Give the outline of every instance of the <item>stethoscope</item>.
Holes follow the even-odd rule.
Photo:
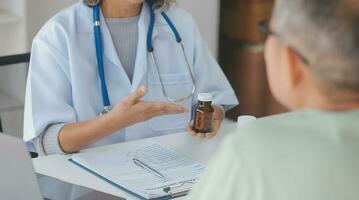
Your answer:
[[[174,34],[176,41],[181,49],[182,54],[185,60],[187,65],[187,69],[190,75],[193,85],[191,93],[187,95],[181,97],[177,99],[170,98],[167,93],[165,89],[163,81],[158,68],[157,61],[154,54],[154,49],[152,39],[155,22],[155,13],[152,7],[149,5],[150,15],[150,21],[147,36],[147,50],[149,53],[161,85],[161,89],[163,94],[168,101],[174,103],[180,102],[193,96],[195,92],[196,88],[195,79],[194,75],[191,69],[191,66],[187,57],[185,51],[184,47],[182,43],[182,39],[179,34],[176,28],[168,16],[164,11],[160,13],[171,29]],[[103,115],[111,111],[111,104],[109,98],[108,91],[105,79],[104,65],[103,58],[103,48],[101,31],[100,14],[100,0],[85,0],[85,3],[89,6],[93,8],[94,32],[96,50],[96,54],[101,87],[104,108],[100,115]]]

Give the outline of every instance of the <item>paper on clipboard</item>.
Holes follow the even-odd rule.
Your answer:
[[[72,156],[72,161],[104,178],[104,179],[146,199],[153,199],[166,196],[172,193],[190,190],[199,177],[201,173],[204,169],[204,165],[196,162],[163,145],[162,145],[151,139],[146,139],[113,146],[113,148],[99,149],[95,152],[82,153],[76,154]],[[139,159],[151,167],[165,176],[165,179],[161,178],[146,170],[145,170],[134,164],[133,158]],[[172,190],[167,193],[162,189],[169,187]]]

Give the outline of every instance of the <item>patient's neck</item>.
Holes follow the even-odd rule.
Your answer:
[[[300,103],[300,107],[305,108],[311,108],[330,111],[344,111],[355,110],[359,110],[359,94],[349,94],[344,93],[341,95],[335,96],[331,96],[329,97],[320,93],[316,93],[318,94],[307,95]]]
[[[357,102],[349,102],[349,101],[346,103],[342,102],[344,103],[328,104],[318,105],[318,108],[323,110],[334,111],[344,111],[355,110],[359,110],[359,103]]]

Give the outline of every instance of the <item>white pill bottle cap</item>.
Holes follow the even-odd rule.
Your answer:
[[[251,123],[257,119],[255,116],[247,115],[241,115],[243,116],[239,116],[237,122],[237,128],[238,128],[242,127]]]
[[[209,93],[200,93],[198,96],[198,101],[205,102],[211,102],[213,99],[213,95]]]

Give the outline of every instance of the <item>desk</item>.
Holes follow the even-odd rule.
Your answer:
[[[51,155],[53,156],[40,157],[32,160],[36,173],[58,179],[65,182],[81,186],[115,196],[124,198],[128,200],[138,200],[138,198],[114,186],[91,174],[79,167],[67,161],[72,155]],[[156,137],[154,139],[162,144],[166,145],[196,161],[206,164],[211,157],[219,147],[224,137],[232,131],[236,129],[236,123],[225,119],[219,133],[214,139],[208,140],[202,140],[194,138],[187,133],[180,133]],[[121,145],[119,144],[115,144],[104,147],[97,147],[100,148],[110,148],[115,145]],[[86,152],[96,151],[96,148],[84,150]]]

